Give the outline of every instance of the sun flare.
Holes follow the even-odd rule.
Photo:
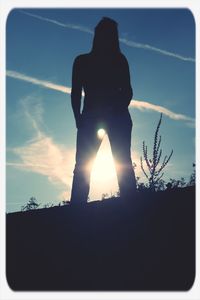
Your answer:
[[[104,130],[104,135],[105,135],[102,141],[102,143],[98,152],[92,169],[91,178],[91,183],[90,194],[92,198],[101,199],[102,194],[105,193],[109,193],[118,191],[118,186],[117,179],[114,162],[111,151],[109,140]]]
[[[98,130],[97,133],[98,138],[102,140],[104,138],[105,134],[105,130],[101,128],[101,129]]]

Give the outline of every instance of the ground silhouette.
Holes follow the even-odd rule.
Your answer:
[[[31,291],[37,290],[42,291],[109,291],[115,290],[122,291],[184,291],[190,289],[193,283],[195,275],[195,187],[190,187],[161,192],[153,192],[145,191],[137,193],[137,197],[130,202],[123,201],[119,198],[110,199],[86,204],[82,206],[74,207],[69,205],[7,214],[6,239],[6,264],[8,285],[14,290]]]

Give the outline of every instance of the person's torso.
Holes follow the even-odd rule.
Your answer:
[[[81,73],[82,83],[85,95],[84,102],[84,111],[93,111],[101,113],[101,111],[104,112],[112,111],[116,109],[116,102],[120,88],[121,76],[120,72],[122,61],[120,54],[114,57],[97,56],[92,54],[86,54],[81,56]]]

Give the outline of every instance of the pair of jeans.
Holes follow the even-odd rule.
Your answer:
[[[98,138],[97,133],[98,129],[103,128],[107,134],[110,142],[112,154],[114,159],[120,193],[120,197],[125,198],[130,198],[134,193],[136,189],[136,180],[131,158],[131,141],[132,121],[128,110],[122,113],[118,113],[107,116],[101,118],[92,114],[83,114],[82,117],[80,126],[77,133],[76,158],[71,196],[71,203],[83,203],[87,202],[89,193],[91,172],[94,160],[102,141]]]

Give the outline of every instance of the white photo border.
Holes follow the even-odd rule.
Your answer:
[[[21,299],[72,299],[103,299],[139,299],[200,299],[200,265],[199,261],[200,247],[200,223],[199,219],[200,211],[200,206],[198,200],[200,188],[199,181],[199,164],[198,162],[200,150],[200,135],[199,128],[200,124],[198,114],[200,111],[199,97],[200,93],[200,79],[199,73],[200,53],[200,0],[181,1],[179,0],[126,0],[117,3],[113,0],[106,1],[106,0],[97,1],[85,0],[75,0],[71,1],[57,0],[0,0],[0,52],[1,56],[0,75],[0,145],[0,189],[1,193],[0,206],[0,291],[0,299]],[[102,8],[186,8],[190,10],[194,16],[196,27],[196,176],[197,174],[196,183],[196,274],[195,281],[191,289],[186,292],[81,292],[16,292],[12,291],[8,285],[6,278],[6,274],[5,227],[6,198],[5,163],[5,147],[6,101],[5,87],[6,53],[6,23],[7,17],[10,11],[16,8]]]

